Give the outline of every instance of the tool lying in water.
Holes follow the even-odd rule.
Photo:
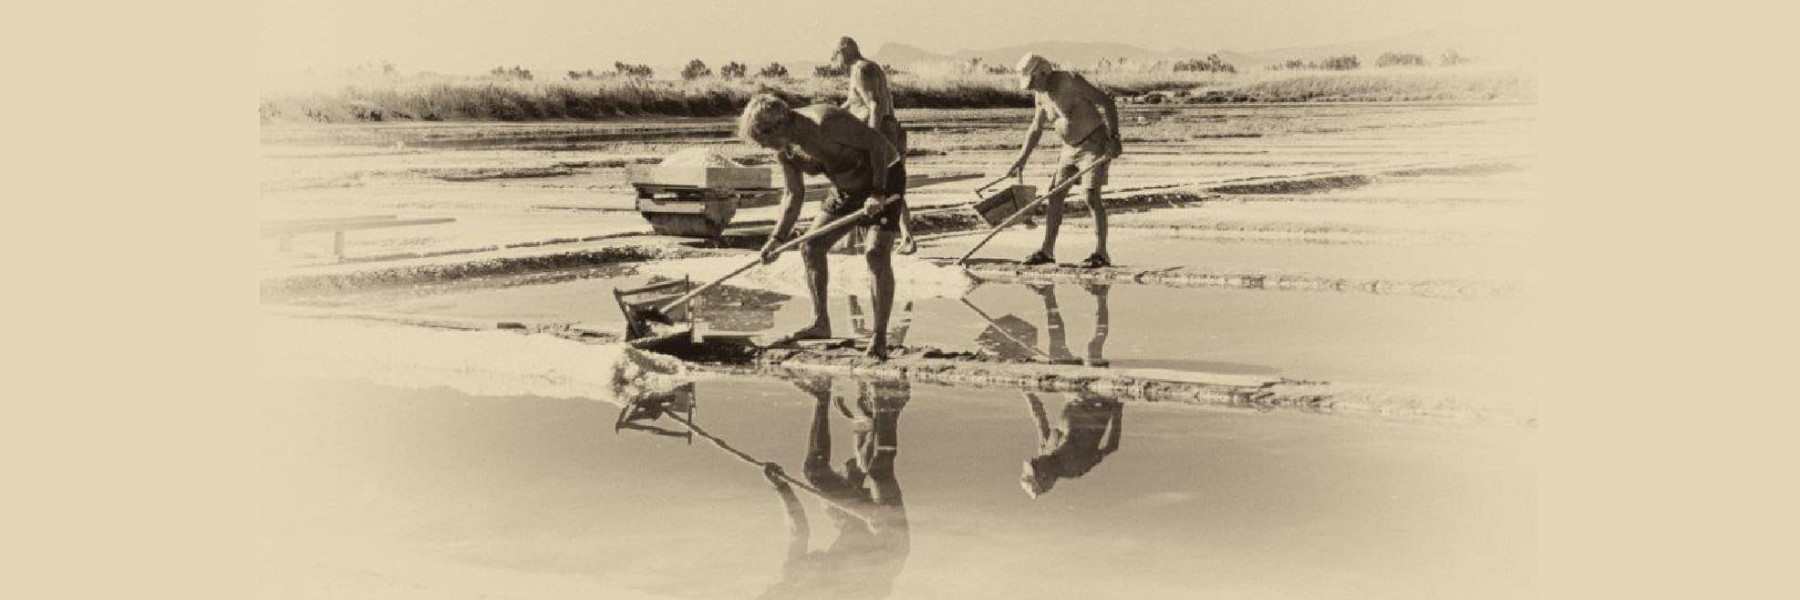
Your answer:
[[[954,264],[962,265],[1001,231],[1025,219],[1032,210],[1052,196],[1062,193],[1089,172],[1109,162],[1112,157],[1102,157],[1075,174],[1054,184],[1049,190],[1033,199],[1007,217],[991,227],[986,235],[962,256],[957,259]]]
[[[681,316],[673,313],[676,309],[686,305],[705,292],[743,273],[763,264],[762,257],[758,256],[718,278],[694,288],[679,296],[664,303],[636,304],[621,301],[620,305],[625,314],[628,340],[656,333],[651,324],[674,325],[674,319]],[[891,196],[886,200],[878,203],[871,197],[868,205],[852,214],[841,217],[775,248],[771,252],[771,257],[798,247],[812,240],[837,231],[864,219],[866,214],[878,212],[900,196]]]

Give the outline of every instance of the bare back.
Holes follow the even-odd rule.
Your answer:
[[[860,59],[851,66],[849,74],[849,89],[843,107],[865,123],[869,123],[884,135],[897,151],[904,153],[906,149],[906,139],[895,114],[892,94],[887,75],[878,64],[866,59]]]

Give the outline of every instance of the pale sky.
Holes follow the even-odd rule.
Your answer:
[[[1024,44],[1038,41],[1123,42],[1158,51],[1176,48],[1247,51],[1363,40],[1404,34],[1445,24],[1522,21],[1535,9],[1533,0],[912,0],[767,0],[745,1],[711,0],[263,0],[260,48],[265,72],[307,68],[332,69],[379,59],[390,60],[403,71],[480,72],[501,64],[544,69],[609,69],[614,60],[666,64],[699,58],[715,65],[731,59],[753,64],[775,60],[826,60],[838,36],[853,35],[870,54],[887,42],[905,43],[938,53]]]

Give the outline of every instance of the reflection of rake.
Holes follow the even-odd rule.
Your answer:
[[[1004,337],[1015,344],[1026,349],[1048,361],[1055,362],[1056,360],[1043,351],[1039,350],[1034,343],[1026,343],[1014,336],[990,316],[965,297],[960,299],[962,303],[973,311]]]
[[[684,415],[681,411],[669,410],[667,406],[642,406],[645,401],[666,398],[672,394],[659,394],[631,400],[623,407],[615,427],[615,434],[621,427],[649,432],[656,435],[679,436],[683,434],[651,425],[631,424],[622,426],[618,424],[643,419],[646,414],[650,420],[666,415],[684,426],[690,441],[693,435],[697,435],[719,449],[762,472],[779,478],[792,486],[808,492],[821,501],[862,521],[871,527],[875,527],[875,521],[855,507],[847,505],[831,497],[808,483],[790,476],[775,463],[761,461],[739,450],[696,425],[692,419],[695,403],[691,383],[686,385],[678,392],[685,391],[688,401]]]

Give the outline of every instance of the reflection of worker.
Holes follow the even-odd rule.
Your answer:
[[[768,478],[782,496],[790,527],[790,539],[781,579],[764,593],[763,598],[886,598],[910,551],[910,535],[900,488],[894,472],[898,418],[911,393],[906,381],[858,381],[859,391],[855,414],[838,399],[838,409],[853,420],[854,458],[845,461],[843,474],[832,469],[830,427],[832,397],[828,380],[796,383],[816,399],[805,462],[805,480],[831,500],[860,511],[867,521],[833,507],[826,510],[838,534],[829,547],[810,551],[810,527],[803,507],[785,480],[772,472]]]
[[[1047,351],[1039,351],[1036,347],[1036,328],[1018,317],[1007,315],[997,320],[990,318],[978,308],[969,303],[982,317],[989,320],[990,326],[977,337],[977,344],[989,351],[1011,360],[1032,360],[1034,355],[1054,363],[1071,363],[1082,362],[1091,366],[1106,366],[1110,363],[1103,358],[1104,345],[1109,334],[1110,312],[1108,302],[1110,285],[1089,283],[1083,286],[1096,300],[1094,333],[1087,346],[1087,356],[1083,359],[1076,358],[1070,350],[1067,341],[1066,328],[1054,285],[1042,284],[1027,284],[1028,289],[1038,295],[1044,307],[1047,336]]]
[[[898,193],[903,194],[906,173],[904,161],[907,148],[906,134],[897,118],[887,75],[880,65],[863,57],[856,42],[851,37],[842,37],[831,60],[848,74],[849,86],[843,108],[883,135],[900,155],[901,161],[893,167],[890,176],[898,179]],[[909,209],[902,203],[899,222],[900,232],[900,254],[911,254],[917,251],[911,230]]]
[[[1008,173],[1016,177],[1022,172],[1045,127],[1053,127],[1063,143],[1057,174],[1059,180],[1074,176],[1103,157],[1118,157],[1122,151],[1117,107],[1112,97],[1074,72],[1055,70],[1049,61],[1033,53],[1027,53],[1017,67],[1022,86],[1034,93],[1036,105],[1025,144]],[[1088,173],[1082,185],[1087,203],[1095,219],[1096,249],[1080,266],[1091,268],[1111,266],[1107,250],[1107,215],[1100,198],[1101,188],[1107,181],[1109,165],[1100,164]],[[1040,250],[1025,259],[1026,265],[1055,263],[1054,253],[1067,191],[1049,196],[1046,207],[1044,240]]]
[[[1087,392],[1080,392],[1077,399],[1066,404],[1062,410],[1060,427],[1050,426],[1040,399],[1033,393],[1024,394],[1038,430],[1039,448],[1036,455],[1024,462],[1021,486],[1034,499],[1052,489],[1059,479],[1082,477],[1119,447],[1122,424],[1122,402]]]
[[[1088,283],[1082,287],[1095,297],[1096,304],[1094,332],[1089,342],[1085,362],[1091,366],[1106,366],[1110,363],[1103,356],[1104,346],[1109,335],[1110,325],[1110,311],[1108,303],[1110,284],[1094,283]]]
[[[900,194],[905,182],[892,171],[899,166],[899,155],[883,135],[843,109],[827,105],[813,105],[795,110],[774,95],[762,94],[751,99],[740,120],[738,135],[776,152],[786,185],[778,221],[762,252],[765,263],[774,261],[773,249],[793,232],[805,194],[802,173],[825,175],[835,188],[812,225],[815,229],[843,216],[863,213],[863,222],[875,229],[865,254],[873,278],[873,331],[868,354],[885,360],[887,327],[894,296],[894,277],[891,265],[891,252],[902,215]],[[828,285],[827,250],[847,233],[847,229],[828,233],[805,244],[802,250],[813,304],[814,323],[786,337],[784,341],[828,338],[832,334],[826,302]],[[891,198],[895,201],[882,207],[875,203]]]

